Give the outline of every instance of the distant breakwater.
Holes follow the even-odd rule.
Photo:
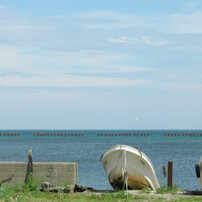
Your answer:
[[[0,136],[19,136],[21,134],[17,133],[2,133],[4,134],[0,133]]]
[[[38,132],[40,133],[33,133],[33,136],[36,137],[81,137],[85,135],[82,133],[46,133]],[[97,136],[102,137],[132,137],[130,136],[139,137],[148,137],[151,135],[148,133],[98,133]],[[202,137],[202,133],[198,134],[198,133],[163,133],[165,134],[161,134],[165,137],[181,137],[179,136],[188,137]],[[0,137],[17,137],[21,135],[18,133],[8,132],[6,133],[0,133]]]

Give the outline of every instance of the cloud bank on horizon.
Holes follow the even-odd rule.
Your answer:
[[[37,1],[7,1],[0,1],[0,98],[1,121],[0,128],[38,128],[79,129],[116,128],[127,129],[190,128],[201,129],[200,120],[202,97],[202,20],[202,3],[198,1],[179,0],[175,1],[130,1],[114,1],[98,3],[88,0],[84,4],[81,0],[73,1],[62,0],[58,1],[51,0]],[[131,123],[131,119],[135,114],[141,118],[141,122]]]

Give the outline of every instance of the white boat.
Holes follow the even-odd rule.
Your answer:
[[[199,177],[199,180],[201,188],[202,188],[202,157],[201,155],[199,162],[199,164],[196,164],[195,167],[196,175],[198,179]]]
[[[128,189],[137,190],[145,188],[150,188],[155,191],[160,187],[152,163],[148,157],[142,152],[138,148],[134,148],[126,145],[115,145],[103,153],[101,158],[104,170],[108,176],[109,181],[111,185],[114,189],[119,190]]]

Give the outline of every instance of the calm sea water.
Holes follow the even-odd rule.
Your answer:
[[[32,148],[33,157],[33,161],[44,162],[78,162],[78,181],[80,185],[102,190],[105,189],[112,189],[108,181],[107,175],[105,173],[100,160],[102,153],[110,147],[119,144],[125,144],[133,147],[137,147],[149,157],[153,164],[155,169],[157,169],[167,164],[168,161],[173,161],[173,182],[177,183],[181,189],[187,189],[191,190],[200,189],[200,185],[195,173],[195,164],[198,163],[199,159],[202,154],[202,135],[202,130],[193,131],[183,130],[179,131],[147,130],[148,131],[106,130],[102,131],[96,130],[85,130],[81,131],[65,130],[43,130],[17,130],[13,131],[9,130],[1,130],[0,134],[9,133],[20,133],[19,137],[10,137],[0,136],[0,161],[28,161],[28,150]],[[45,133],[63,133],[67,134],[72,133],[82,133],[84,136],[69,137],[71,136],[61,137],[34,137],[33,134],[38,132]],[[148,133],[151,135],[147,137],[123,136],[108,136],[106,137],[98,136],[99,133],[132,133]],[[164,133],[180,133],[181,136],[169,137],[164,136]],[[200,136],[192,137],[182,136],[182,133],[196,133]],[[162,177],[162,171],[158,171],[157,177]],[[166,178],[162,180],[159,180],[159,183],[166,183]]]

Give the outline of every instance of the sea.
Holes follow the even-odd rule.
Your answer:
[[[155,170],[167,165],[169,161],[173,161],[173,183],[177,184],[181,190],[200,190],[200,184],[195,172],[195,164],[198,164],[199,160],[202,155],[202,130],[0,130],[0,161],[11,161],[28,162],[28,150],[32,149],[33,162],[74,162],[78,163],[78,184],[82,186],[89,187],[99,190],[111,190],[112,188],[108,182],[108,178],[102,166],[100,159],[102,154],[112,146],[122,144],[137,147],[149,157],[153,164]],[[159,184],[167,183],[167,177],[159,180]],[[157,173],[157,177],[160,178],[164,175],[162,170]],[[10,134],[14,133],[19,134],[19,136],[3,135],[6,134]],[[38,136],[38,134],[50,134],[45,136]],[[177,134],[172,136],[164,135],[166,134]],[[149,134],[148,136],[140,135],[141,134]],[[132,134],[130,136],[124,134]],[[192,136],[189,134],[196,134]],[[59,134],[58,136],[54,134]]]

